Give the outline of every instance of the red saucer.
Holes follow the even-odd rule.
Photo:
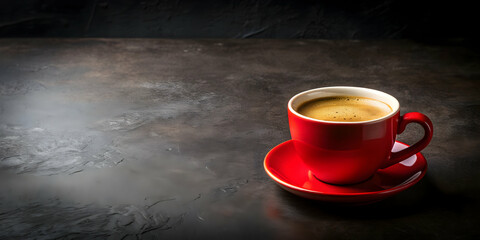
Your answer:
[[[264,162],[265,169],[269,176],[283,188],[292,193],[306,198],[330,202],[353,204],[366,204],[379,201],[398,193],[412,186],[422,179],[426,172],[427,166],[426,161],[421,152],[403,161],[388,168],[377,171],[369,180],[358,184],[350,185],[332,185],[317,180],[300,159],[295,150],[292,139],[273,148],[266,156]],[[394,144],[393,151],[397,152],[409,146],[398,141]]]

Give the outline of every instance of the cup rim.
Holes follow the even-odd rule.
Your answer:
[[[400,109],[400,105],[397,99],[391,95],[381,91],[373,89],[361,87],[349,86],[331,86],[329,87],[324,87],[307,90],[299,93],[295,95],[289,100],[288,105],[288,110],[295,115],[300,118],[320,123],[339,124],[356,124],[375,123],[383,121],[390,118],[398,113]],[[309,117],[302,115],[292,108],[292,104],[297,98],[303,95],[323,90],[327,90],[328,89],[355,89],[365,91],[370,91],[387,97],[392,99],[396,104],[396,108],[390,113],[380,118],[364,121],[347,122],[345,121],[333,121],[321,120]],[[391,106],[392,108],[395,106]]]

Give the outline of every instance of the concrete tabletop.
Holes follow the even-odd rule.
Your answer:
[[[460,41],[430,43],[405,40],[345,41],[311,40],[220,40],[120,39],[0,39],[0,239],[203,239],[207,238],[222,239],[465,239],[479,237],[480,187],[480,57],[478,49]],[[290,97],[307,89],[338,85],[369,87],[389,93],[400,101],[402,113],[417,111],[430,116],[434,125],[434,137],[429,146],[422,152],[428,163],[427,175],[416,185],[386,200],[366,206],[342,206],[304,199],[283,190],[263,171],[263,160],[269,150],[290,138],[286,105]],[[422,128],[411,123],[397,139],[412,145],[424,134]]]

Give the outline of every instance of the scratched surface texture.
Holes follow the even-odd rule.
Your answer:
[[[0,39],[0,239],[290,239],[469,239],[479,237],[480,141],[480,61],[478,48],[467,47],[462,41],[428,44],[404,40],[374,41],[280,40],[45,39]],[[429,164],[426,178],[410,189],[377,204],[355,207],[329,205],[299,198],[279,188],[263,171],[263,158],[270,149],[289,138],[286,104],[290,97],[303,90],[332,85],[349,85],[373,88],[387,92],[400,99],[402,112],[419,111],[431,117],[435,127],[434,139],[423,152]],[[398,138],[408,143],[414,143],[422,133],[421,127],[412,125]]]
[[[164,38],[308,38],[341,39],[404,38],[469,38],[477,36],[477,23],[480,19],[473,1],[461,0],[452,1],[376,0],[346,0],[326,1],[304,0],[171,0],[33,0],[1,0],[0,5],[0,37],[141,37]]]

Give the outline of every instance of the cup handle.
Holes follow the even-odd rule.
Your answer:
[[[398,152],[393,152],[389,160],[387,161],[380,167],[381,169],[389,167],[404,160],[413,155],[421,151],[428,145],[432,138],[433,134],[433,126],[431,120],[425,115],[421,113],[417,112],[411,112],[399,117],[398,123],[397,134],[401,134],[409,123],[418,123],[423,127],[424,131],[424,135],[422,139],[413,145],[409,147]]]

